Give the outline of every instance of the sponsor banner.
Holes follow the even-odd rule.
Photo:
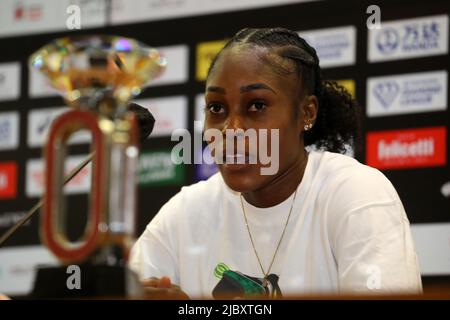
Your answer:
[[[320,61],[321,68],[333,67],[351,65],[355,64],[356,60],[356,27],[352,26],[344,26],[346,27],[329,28],[325,29],[302,31],[298,31],[299,35],[307,41],[311,46],[315,48]]]
[[[343,79],[341,80],[336,80],[337,83],[345,88],[350,94],[354,99],[356,97],[355,86],[355,81],[352,79]]]
[[[171,154],[171,149],[167,149],[165,150],[157,150],[149,152],[143,152],[140,156],[139,166],[138,183],[141,186],[157,186],[180,185],[184,184],[185,168],[183,164],[176,164],[172,161]]]
[[[205,97],[203,93],[196,95],[195,100],[195,104],[194,121],[198,121],[200,125],[194,127],[194,129],[198,131],[202,131],[205,119]]]
[[[374,62],[414,58],[444,54],[448,53],[448,15],[439,15],[420,18],[382,22],[381,29],[368,29],[368,62]]]
[[[450,181],[445,182],[442,186],[441,185],[440,191],[443,197],[450,198]]]
[[[121,0],[106,1],[102,0],[2,0],[2,10],[0,10],[0,37],[6,37],[15,35],[43,33],[62,31],[67,31],[71,21],[73,21],[74,11],[68,9],[72,4],[80,7],[80,25],[81,29],[104,26],[108,24],[114,25],[118,24],[158,20],[225,12],[302,2],[309,2],[314,0],[269,0],[234,0],[222,1],[200,0],[133,0],[131,6],[129,1]],[[112,11],[109,17],[106,9],[110,4]]]
[[[438,71],[434,72],[428,72],[369,78],[367,82],[367,115],[370,117],[401,114],[446,110],[447,106],[447,90],[448,76],[447,71]]]
[[[26,176],[26,195],[29,197],[38,197],[43,194],[44,186],[44,164],[43,159],[32,159],[27,161]],[[69,182],[64,187],[64,194],[79,194],[90,192],[91,182],[92,166],[91,163],[84,168]],[[66,175],[83,161],[87,157],[84,155],[80,156],[71,156],[66,159],[65,164],[65,175]]]
[[[18,175],[17,164],[14,162],[0,162],[0,199],[12,199],[16,198],[17,194],[17,173]]]
[[[136,103],[148,109],[153,115],[155,119],[155,124],[151,137],[171,136],[172,132],[176,129],[187,129],[188,113],[188,104],[186,96],[174,96],[172,97],[161,98],[141,99],[135,100]]]
[[[48,266],[55,266],[60,265],[55,256],[44,246],[28,246],[4,248],[0,249],[0,286],[2,293],[12,296],[17,295],[26,295],[31,293],[38,267],[43,265]]]
[[[20,97],[21,75],[20,63],[16,62],[12,62],[8,63],[0,63],[0,101],[17,99]]]
[[[214,1],[208,0],[133,0],[133,5],[130,5],[130,2],[125,0],[112,0],[113,10],[111,19],[114,24],[119,24],[146,21],[152,21],[173,18],[201,15],[224,12],[235,11],[254,8],[267,7],[286,4],[313,1],[313,0],[241,0]]]
[[[32,98],[36,98],[56,96],[60,95],[57,90],[53,88],[43,74],[34,68],[29,67],[29,96]]]
[[[175,45],[177,46],[160,47],[156,48],[160,53],[167,61],[167,66],[161,76],[155,79],[150,81],[146,86],[153,86],[171,84],[177,84],[186,82],[188,80],[189,58],[189,49],[187,45]]]
[[[28,212],[22,211],[18,212],[4,212],[0,213],[0,228],[2,228],[6,229],[11,227],[24,218],[27,213]],[[30,220],[28,220],[25,224],[20,227],[31,225],[30,224]]]
[[[425,167],[444,166],[446,163],[446,135],[447,137],[446,127],[431,127],[429,128],[419,128],[400,130],[396,130],[372,132],[367,133],[366,142],[366,161],[368,165],[380,169],[396,169]]]
[[[53,0],[2,0],[2,10],[0,10],[0,37],[12,36],[12,35],[36,33],[43,32],[48,32],[56,29],[59,23],[62,27],[63,16],[59,14],[62,10],[61,3],[63,1]]]
[[[421,274],[426,276],[439,275],[446,275],[450,274],[450,223],[432,223],[428,224],[412,224],[411,229],[420,266]]]
[[[19,112],[0,112],[0,150],[6,150],[17,149],[19,144]]]
[[[103,0],[2,0],[0,14],[0,37],[8,37],[16,35],[34,34],[61,31],[65,31],[74,29],[72,22],[80,20],[80,28],[97,27],[105,25],[106,17],[106,2]],[[70,6],[78,6],[75,10]],[[79,19],[75,16],[79,13]]]
[[[54,119],[63,113],[72,109],[65,107],[56,107],[52,108],[39,109],[31,110],[28,115],[28,134],[27,139],[29,147],[41,147],[46,143],[49,130],[50,126]],[[89,143],[92,140],[90,132],[86,130],[81,130],[78,132],[73,134],[73,135],[69,140],[69,144]]]
[[[106,13],[107,1],[101,0],[62,0],[65,20],[63,27],[65,29],[67,29],[66,23],[69,17],[73,15],[73,11],[68,13],[67,8],[74,5],[80,8],[80,14],[81,29],[89,28],[106,26],[106,21],[107,17]]]
[[[208,71],[212,61],[217,54],[222,49],[226,42],[226,40],[219,40],[215,41],[203,42],[196,45],[196,81],[205,81],[207,76]]]

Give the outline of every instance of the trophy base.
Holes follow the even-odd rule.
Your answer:
[[[143,289],[136,274],[128,268],[120,266],[114,266],[85,264],[74,267],[76,269],[70,269],[71,266],[47,267],[42,267],[38,269],[35,280],[33,290],[30,296],[33,299],[55,299],[78,298],[139,298],[143,296]]]

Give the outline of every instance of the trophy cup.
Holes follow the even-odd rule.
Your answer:
[[[132,39],[114,36],[80,36],[57,39],[31,55],[30,65],[44,74],[54,88],[60,92],[71,109],[54,120],[51,126],[44,152],[45,158],[45,188],[43,210],[40,231],[42,239],[49,249],[66,267],[39,268],[33,292],[33,297],[108,296],[127,296],[139,294],[140,285],[135,274],[125,266],[134,237],[136,196],[136,174],[139,156],[139,135],[136,118],[133,113],[127,111],[127,105],[131,98],[140,93],[142,86],[159,75],[164,70],[166,63],[157,50],[148,47]],[[65,234],[66,206],[63,195],[64,177],[64,167],[69,137],[81,130],[88,130],[92,136],[92,177],[88,205],[88,218],[81,243],[70,242]],[[81,289],[67,287],[67,266],[74,264],[80,267]]]

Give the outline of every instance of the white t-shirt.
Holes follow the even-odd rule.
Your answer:
[[[362,164],[348,156],[327,152],[311,151],[303,177],[298,189],[289,223],[270,272],[279,276],[278,284],[283,295],[352,292],[421,292],[420,272],[407,217],[397,193],[391,183],[380,171]],[[164,205],[147,227],[132,249],[129,266],[138,273],[141,278],[169,276],[171,280],[192,298],[211,298],[213,290],[220,280],[213,272],[219,263],[225,263],[230,269],[251,277],[264,278],[251,243],[241,206],[239,193],[233,191],[227,187],[219,173],[209,179],[184,188]],[[263,267],[267,271],[286,222],[294,193],[287,200],[271,208],[256,208],[243,200],[251,233]]]

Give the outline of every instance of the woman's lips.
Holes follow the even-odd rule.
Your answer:
[[[224,163],[231,164],[255,164],[257,163],[256,159],[257,160],[256,156],[254,156],[247,154],[232,154],[230,155],[224,155]]]
[[[228,169],[233,170],[241,170],[247,168],[253,164],[253,165],[257,163],[257,157],[255,156],[250,155],[246,154],[233,154],[231,155],[224,155],[223,160],[223,166]]]

